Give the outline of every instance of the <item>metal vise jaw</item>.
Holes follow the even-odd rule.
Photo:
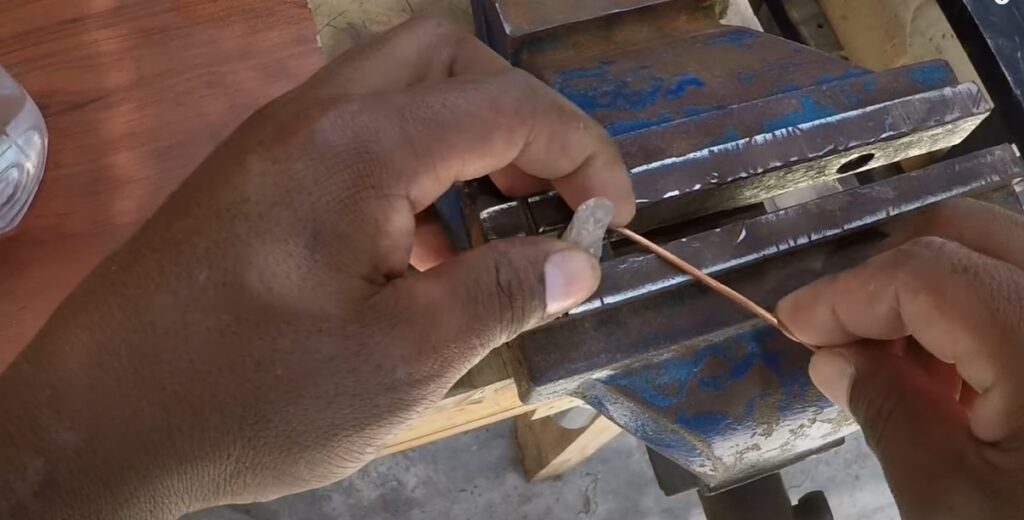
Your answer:
[[[1010,146],[995,148],[921,170],[853,188],[768,214],[761,203],[778,195],[954,145],[970,133],[991,110],[977,86],[959,83],[945,62],[928,62],[876,74],[812,49],[757,31],[709,23],[705,10],[717,8],[714,2],[634,0],[544,2],[539,0],[477,0],[478,29],[492,47],[555,88],[604,125],[620,144],[637,193],[638,215],[632,226],[767,307],[803,284],[865,260],[876,245],[879,223],[947,198],[1006,188],[1024,173],[1020,159]],[[807,375],[808,352],[659,260],[610,235],[602,263],[603,281],[597,295],[567,316],[517,339],[508,352],[524,401],[536,402],[566,394],[575,395],[692,473],[705,491],[719,491],[748,482],[833,446],[856,426],[814,389]],[[487,180],[461,186],[462,228],[472,245],[512,236],[560,234],[573,212],[553,193],[515,201],[502,197]]]

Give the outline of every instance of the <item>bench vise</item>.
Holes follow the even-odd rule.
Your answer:
[[[631,227],[768,308],[800,286],[863,261],[877,248],[882,223],[948,198],[984,194],[1006,206],[1022,210],[1011,184],[1024,174],[1021,159],[1010,145],[983,150],[909,173],[889,176],[862,173],[960,143],[992,110],[978,86],[959,82],[946,62],[933,61],[876,73],[805,46],[755,30],[719,25],[721,2],[676,0],[476,0],[478,33],[490,46],[567,97],[603,125],[619,143],[636,191],[638,214]],[[730,302],[615,234],[608,234],[602,260],[603,284],[592,298],[566,316],[518,338],[505,352],[525,402],[533,403],[568,394],[576,396],[691,474],[697,487],[710,494],[747,483],[834,446],[855,429],[854,421],[817,392],[807,375],[808,352]],[[554,192],[514,201],[501,195],[488,180],[480,180],[457,187],[458,211],[445,214],[466,244],[475,245],[512,236],[560,235],[574,214]],[[796,191],[813,186],[826,195],[796,204],[784,201]]]

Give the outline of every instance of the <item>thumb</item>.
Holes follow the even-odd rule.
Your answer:
[[[949,390],[937,384],[926,368],[912,358],[898,355],[871,344],[847,347],[821,349],[812,359],[810,367],[811,378],[823,393],[854,416],[861,427],[869,445],[879,459],[904,518],[961,518],[960,513],[970,516],[972,511],[950,511],[950,504],[977,505],[972,500],[946,500],[971,492],[970,475],[976,472],[976,443],[970,431],[967,414]]]
[[[467,368],[478,361],[490,351],[520,334],[570,310],[584,301],[595,292],[600,281],[600,268],[597,260],[578,247],[560,240],[532,237],[496,241],[467,252],[429,271],[407,278],[399,289],[402,299],[414,307],[403,306],[420,326],[416,327],[421,345],[424,338],[433,338],[432,345],[458,357],[460,364]]]

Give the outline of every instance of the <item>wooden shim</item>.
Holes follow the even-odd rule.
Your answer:
[[[533,421],[525,414],[516,419],[516,436],[520,449],[522,465],[528,479],[532,481],[542,480],[559,476],[572,469],[595,453],[614,439],[622,430],[605,417],[598,415],[590,425],[577,430],[565,429],[558,425],[552,416]]]

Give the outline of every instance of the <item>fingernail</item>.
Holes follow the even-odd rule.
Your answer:
[[[809,370],[811,379],[821,392],[833,402],[844,410],[849,410],[849,397],[855,374],[855,368],[847,354],[840,349],[828,348],[819,351],[815,354],[810,363]]]
[[[545,262],[545,282],[547,314],[553,316],[563,314],[580,304],[596,291],[600,280],[600,269],[596,260],[585,252],[574,248],[560,251],[550,256]]]

